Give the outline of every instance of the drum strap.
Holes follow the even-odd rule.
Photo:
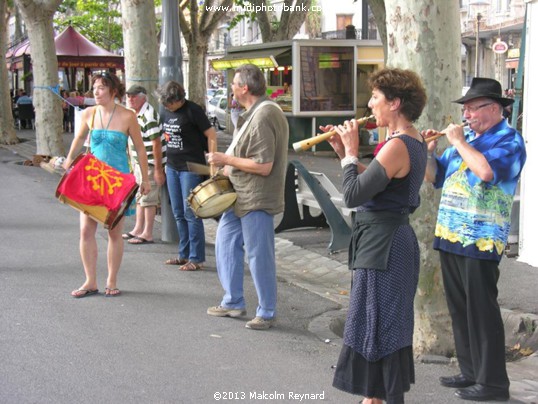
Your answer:
[[[264,106],[269,105],[274,106],[281,109],[279,105],[272,101],[267,100],[262,102],[258,105],[238,132],[234,137],[231,144],[226,151],[225,154],[232,155],[236,145],[250,123],[255,114]]]
[[[97,109],[97,106],[96,106],[93,112],[90,122],[88,135],[85,143],[86,147],[86,154],[90,153],[90,141],[91,133],[94,123],[94,121]]]

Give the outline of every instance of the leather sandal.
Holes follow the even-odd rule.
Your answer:
[[[189,262],[187,259],[181,258],[173,258],[165,261],[165,264],[168,265],[183,265]]]
[[[188,261],[188,262],[181,266],[179,268],[180,271],[195,271],[202,270],[202,265],[198,263],[195,263],[191,261]]]

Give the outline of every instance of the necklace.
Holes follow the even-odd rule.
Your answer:
[[[116,105],[117,105],[115,102],[113,110],[109,118],[109,120],[105,128],[102,118],[101,110],[100,108],[98,109],[99,113],[100,120],[101,126],[105,131],[106,133],[108,130],[108,128],[114,115],[116,109]]]
[[[399,130],[392,131],[390,135],[387,137],[390,139],[401,134],[403,132],[404,132],[409,129],[413,127],[413,125],[412,123]]]

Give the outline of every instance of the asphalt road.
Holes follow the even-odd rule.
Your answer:
[[[0,308],[0,402],[9,404],[34,403],[69,403],[75,401],[131,403],[209,403],[217,401],[250,402],[298,402],[289,396],[289,392],[323,395],[323,402],[354,403],[360,400],[331,387],[333,370],[342,342],[336,339],[326,343],[308,330],[311,321],[337,308],[337,304],[285,282],[279,282],[279,310],[277,326],[269,331],[259,332],[246,329],[243,324],[254,315],[256,298],[250,276],[246,275],[245,290],[249,316],[241,319],[215,318],[205,315],[206,307],[219,303],[222,293],[215,269],[213,247],[209,244],[207,268],[202,272],[182,273],[161,263],[175,254],[176,246],[162,243],[143,246],[127,246],[118,285],[124,293],[119,297],[105,298],[103,294],[74,300],[69,293],[83,282],[83,273],[78,252],[78,214],[69,207],[61,204],[53,197],[58,178],[39,168],[20,166],[21,157],[0,148],[0,182],[4,205],[0,212]],[[455,368],[446,364],[416,363],[417,382],[406,397],[407,402],[457,403],[452,390],[440,387],[437,380],[440,375],[457,373]],[[98,229],[99,287],[104,291],[106,231]]]

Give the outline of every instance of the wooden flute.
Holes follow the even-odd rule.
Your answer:
[[[326,132],[304,140],[293,143],[293,147],[296,152],[305,151],[309,149],[315,145],[327,140],[331,137],[337,133],[334,129],[333,131]],[[371,116],[361,118],[356,121],[360,125],[365,123],[369,120],[374,118],[374,115],[369,115]]]
[[[424,140],[428,143],[435,140],[439,139],[441,137],[446,135],[446,133],[442,132],[435,132],[435,133]],[[470,122],[468,121],[466,121],[462,123],[457,126],[464,127],[470,124]]]

